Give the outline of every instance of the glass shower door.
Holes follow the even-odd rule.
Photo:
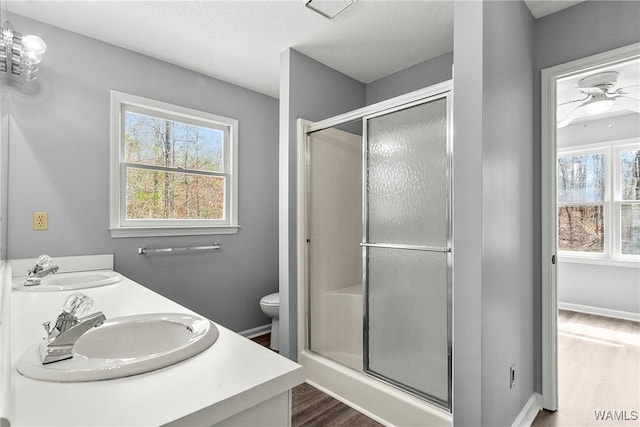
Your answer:
[[[363,227],[363,265],[365,289],[365,316],[364,369],[367,373],[448,409],[451,401],[451,371],[450,224],[450,154],[448,128],[448,95],[421,104],[366,118],[366,135],[363,160],[365,175],[363,185],[364,216]]]

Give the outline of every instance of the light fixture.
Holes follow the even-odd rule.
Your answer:
[[[601,114],[606,112],[610,110],[615,102],[615,98],[610,98],[603,94],[595,95],[591,99],[583,105],[584,110],[591,115]]]
[[[42,57],[46,50],[46,44],[40,37],[33,35],[22,36],[19,32],[14,31],[13,27],[8,20],[0,28],[0,71],[17,76],[22,76],[27,81],[35,80]]]
[[[343,12],[348,8],[354,4],[356,0],[309,0],[305,3],[305,7],[310,9],[326,18],[331,20]]]

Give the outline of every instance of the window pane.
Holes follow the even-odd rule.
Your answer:
[[[566,206],[558,208],[558,246],[560,250],[569,251],[589,252],[602,253],[604,250],[604,219],[603,215],[604,205],[592,205],[590,206]]]
[[[634,150],[625,150],[620,152],[620,170],[621,200],[640,200],[640,149]]]
[[[636,204],[623,204],[621,207],[621,254],[633,254],[640,255],[640,205]]]
[[[572,202],[576,203],[585,202],[597,202],[604,201],[605,191],[605,154],[587,154],[589,155],[563,156],[558,158],[558,201],[562,203]]]
[[[125,139],[125,162],[188,169],[219,172],[223,172],[223,140],[224,136],[222,131],[180,122],[157,118],[126,111],[124,125]]]
[[[181,220],[194,219],[200,219],[219,220],[224,219],[224,196],[225,178],[221,177],[156,171],[133,168],[127,168],[127,188],[126,203],[127,219],[177,219]]]

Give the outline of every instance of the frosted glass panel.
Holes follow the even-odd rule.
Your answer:
[[[369,119],[367,123],[368,153],[367,179],[368,203],[368,241],[372,243],[393,243],[444,247],[446,245],[449,184],[447,173],[446,132],[446,98]]]
[[[448,367],[448,327],[447,254],[443,253],[393,249],[368,248],[368,370],[421,392],[426,393],[444,402],[448,401],[449,372]]]

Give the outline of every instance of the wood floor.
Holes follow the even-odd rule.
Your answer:
[[[292,398],[292,426],[295,427],[348,427],[376,427],[382,425],[308,384],[304,383],[293,389]]]
[[[561,310],[558,320],[558,346],[559,410],[555,412],[544,411],[538,414],[533,424],[534,427],[585,426],[640,426],[640,323]]]
[[[292,389],[292,427],[382,427],[382,425],[343,403],[310,385],[304,383]],[[254,342],[269,348],[270,338],[270,334],[252,338]]]
[[[540,427],[640,426],[640,323],[560,310],[558,321],[558,344],[559,410],[555,412],[541,411],[531,426]],[[342,427],[370,427],[382,425],[307,384],[303,384],[292,389],[292,426],[297,427]],[[269,335],[253,339],[265,346],[269,347]]]

